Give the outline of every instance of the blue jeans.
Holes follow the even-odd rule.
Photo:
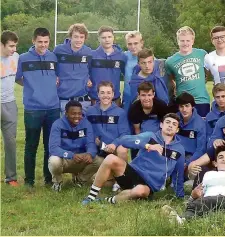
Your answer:
[[[43,129],[43,133],[44,155],[43,170],[45,182],[46,183],[52,182],[52,178],[48,168],[49,150],[49,138],[52,125],[60,116],[60,109],[52,109],[50,110],[25,110],[24,113],[25,135],[25,151],[24,158],[25,180],[25,184],[33,185],[35,178],[35,173],[36,157],[37,149],[39,144],[41,129]]]

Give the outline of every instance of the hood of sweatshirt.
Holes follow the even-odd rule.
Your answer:
[[[180,112],[176,113],[180,116],[181,119],[180,124],[183,126],[187,126],[192,123],[195,118],[199,116],[197,112],[196,108],[193,108],[192,115],[187,124],[184,125],[183,117],[182,116]]]
[[[214,101],[213,100],[212,105],[211,111],[217,115],[220,115],[222,113],[224,116],[225,112],[221,112],[218,107],[217,103]]]
[[[158,141],[160,141],[161,144],[165,144],[164,138],[163,138],[161,130],[160,130],[156,132],[155,135]],[[175,135],[173,141],[172,139],[171,143],[166,145],[167,146],[172,146],[176,144],[180,143],[180,141],[181,141],[179,137]]]

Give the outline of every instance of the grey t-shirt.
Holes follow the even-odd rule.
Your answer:
[[[10,102],[15,100],[14,91],[15,77],[17,69],[19,54],[15,52],[12,56],[6,57],[1,56],[1,99],[1,103],[5,103]]]

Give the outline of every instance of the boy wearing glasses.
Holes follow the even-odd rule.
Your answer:
[[[214,84],[221,83],[225,84],[225,27],[223,26],[216,26],[211,30],[210,34],[212,43],[215,47],[215,50],[208,54],[205,58],[205,68],[210,71],[212,75],[214,80]]]

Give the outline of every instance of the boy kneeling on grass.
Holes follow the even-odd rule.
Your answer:
[[[184,191],[183,183],[184,175],[184,159],[185,161],[184,149],[180,142],[179,138],[176,135],[179,125],[179,117],[175,114],[171,113],[164,116],[163,120],[160,125],[161,129],[157,133],[147,132],[136,135],[126,135],[118,139],[118,145],[123,145],[124,147],[131,148],[140,149],[135,159],[129,164],[118,156],[111,154],[106,157],[100,167],[97,173],[89,194],[83,201],[82,204],[86,205],[94,201],[98,201],[97,196],[104,184],[110,177],[114,177],[123,190],[122,192],[112,197],[106,198],[104,199],[110,203],[114,203],[131,199],[146,198],[151,194],[165,188],[166,181],[168,177],[172,176],[173,187],[177,197],[184,197]],[[106,149],[110,149],[110,145],[108,145]]]
[[[215,160],[214,164],[217,170],[205,172],[202,183],[197,186],[192,192],[190,197],[185,211],[182,216],[179,216],[176,211],[172,208],[170,206],[166,205],[162,207],[163,212],[170,216],[171,220],[175,220],[179,224],[183,224],[187,220],[192,218],[196,216],[202,216],[210,211],[225,210],[225,146],[220,146],[216,148]]]

